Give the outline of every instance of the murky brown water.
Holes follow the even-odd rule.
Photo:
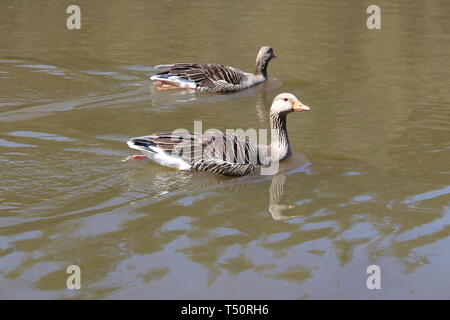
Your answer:
[[[382,30],[370,31],[366,27],[368,1],[266,1],[262,2],[196,1],[76,1],[82,12],[82,30],[68,31],[65,25],[67,2],[55,1],[39,2],[4,0],[0,3],[0,298],[258,298],[275,299],[322,298],[450,298],[450,91],[450,7],[448,1],[382,1]],[[288,127],[295,154],[275,177],[248,177],[232,179],[176,171],[149,163],[120,163],[133,152],[125,143],[128,138],[157,131],[179,128],[193,129],[193,120],[202,120],[204,128],[266,128],[266,113],[275,94],[290,91],[313,108],[311,112],[290,115]],[[221,96],[155,91],[148,79],[157,64],[175,62],[219,62],[253,71],[256,52],[263,45],[272,45],[278,57],[269,67],[270,82],[239,94]],[[66,290],[66,268],[73,263],[82,269],[82,290]],[[382,290],[368,290],[366,268],[373,263],[382,267]]]

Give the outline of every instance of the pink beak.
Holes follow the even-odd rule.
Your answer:
[[[309,111],[310,109],[310,107],[306,105],[305,105],[299,101],[297,100],[294,104],[293,108],[291,109],[294,111]]]

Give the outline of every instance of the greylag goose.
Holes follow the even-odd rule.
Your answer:
[[[151,135],[133,138],[127,142],[130,148],[140,150],[144,155],[131,156],[125,160],[148,158],[162,165],[182,170],[194,170],[205,171],[226,176],[244,176],[260,168],[266,168],[271,165],[287,158],[291,155],[291,149],[288,138],[286,123],[287,114],[294,111],[309,111],[309,107],[301,103],[293,94],[283,93],[274,98],[270,111],[271,145],[257,144],[250,140],[248,136],[244,137],[229,131],[225,133],[218,131],[209,130],[204,133],[193,133],[186,130],[178,130],[171,132],[156,133]]]
[[[276,57],[271,47],[265,46],[260,49],[257,56],[256,63],[256,70],[254,74],[245,72],[233,67],[219,64],[204,64],[178,63],[158,66],[165,70],[151,77],[155,84],[159,85],[158,89],[170,89],[179,88],[194,89],[205,92],[211,92],[222,93],[239,91],[261,83],[267,80],[267,69],[269,61]]]

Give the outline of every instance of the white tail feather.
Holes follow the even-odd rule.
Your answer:
[[[195,89],[196,87],[196,83],[188,80],[187,79],[183,79],[176,76],[169,76],[165,77],[163,76],[155,75],[150,77],[151,80],[155,81],[159,81],[177,86],[184,88],[188,88]]]

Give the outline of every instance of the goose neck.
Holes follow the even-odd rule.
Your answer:
[[[279,161],[284,159],[291,155],[291,151],[287,131],[286,118],[286,114],[275,113],[271,113],[270,116],[271,138],[271,143],[270,148],[272,161]]]
[[[256,64],[256,68],[255,75],[259,75],[264,77],[264,79],[267,79],[267,69],[269,60],[265,59],[259,59]]]

